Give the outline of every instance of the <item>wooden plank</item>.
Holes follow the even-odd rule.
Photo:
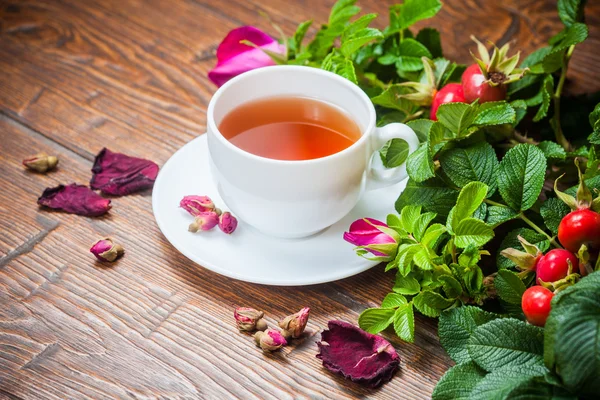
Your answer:
[[[391,280],[378,268],[338,283],[293,289],[267,287],[229,280],[194,265],[178,254],[166,243],[152,220],[149,196],[141,195],[115,199],[109,216],[96,219],[38,210],[34,200],[44,187],[73,181],[86,182],[91,162],[4,117],[0,117],[0,130],[3,134],[3,155],[8,162],[2,164],[0,200],[6,211],[2,223],[25,236],[0,236],[1,248],[15,248],[15,243],[22,239],[21,251],[5,254],[0,263],[0,305],[0,389],[17,396],[43,398],[76,397],[124,397],[131,393],[140,396],[187,396],[259,398],[290,398],[296,396],[343,398],[372,393],[324,371],[315,357],[318,334],[332,318],[354,321],[364,306],[378,302],[390,288]],[[403,392],[402,398],[427,397],[436,381],[449,364],[434,335],[435,321],[419,317],[416,344],[404,344],[392,335],[387,335],[400,350],[403,360],[403,374],[376,394],[382,398],[398,398],[396,393]],[[266,310],[270,324],[305,305],[313,307],[313,316],[309,324],[310,335],[300,343],[266,359],[248,336],[237,332],[232,316],[233,305],[249,305]],[[96,262],[88,251],[90,242],[104,235],[116,236],[128,250],[126,256],[114,266],[106,268]],[[28,174],[18,164],[33,148],[56,154],[61,158],[59,170],[47,175]],[[18,203],[8,199],[22,199]]]

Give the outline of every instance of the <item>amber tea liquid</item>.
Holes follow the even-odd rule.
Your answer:
[[[316,99],[300,97],[273,97],[245,103],[226,114],[219,126],[220,131],[226,139],[238,147],[255,155],[278,160],[308,160],[328,156],[346,149],[360,138],[361,132],[357,124],[345,112],[330,104]]]

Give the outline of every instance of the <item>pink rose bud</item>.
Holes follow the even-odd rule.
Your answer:
[[[219,227],[224,233],[229,234],[233,233],[237,227],[238,223],[237,219],[229,212],[223,212],[219,217]]]
[[[374,260],[383,261],[388,261],[394,258],[399,244],[400,238],[397,232],[390,228],[384,222],[369,218],[364,218],[355,221],[351,225],[349,231],[344,233],[344,240],[357,246],[355,249],[359,255],[363,255],[367,252],[375,256]]]
[[[212,229],[218,224],[219,220],[219,216],[215,212],[211,211],[201,212],[196,216],[194,221],[189,226],[189,231],[194,233],[200,231],[207,231]]]
[[[261,347],[265,351],[275,351],[279,349],[283,346],[287,345],[287,342],[283,335],[278,331],[273,329],[268,329],[264,331],[257,331],[254,336],[256,344]]]
[[[285,59],[286,48],[268,35],[256,28],[251,26],[243,26],[235,29],[229,32],[219,46],[216,52],[217,66],[207,74],[210,80],[219,87],[232,78],[243,73],[258,68],[276,64],[266,52],[280,54],[282,59]],[[253,44],[254,46],[241,42],[246,41]]]
[[[310,307],[305,307],[296,313],[288,316],[283,319],[279,324],[282,329],[282,334],[286,339],[293,338],[299,338],[304,331],[309,317]]]
[[[215,206],[212,200],[207,196],[190,195],[184,196],[180,203],[180,207],[184,209],[193,216],[198,216],[201,212],[216,211]]]
[[[252,308],[244,307],[239,307],[234,310],[234,315],[238,329],[241,331],[246,331],[251,332],[256,330],[263,331],[267,329],[267,324],[263,319],[264,313],[256,310]]]
[[[50,156],[44,153],[39,153],[34,156],[32,156],[22,161],[23,165],[32,170],[42,173],[44,173],[56,167],[58,163],[58,158],[54,156]]]
[[[104,238],[95,242],[91,247],[90,251],[99,261],[113,262],[122,255],[124,254],[124,248],[118,244],[113,243],[112,239],[108,238]]]

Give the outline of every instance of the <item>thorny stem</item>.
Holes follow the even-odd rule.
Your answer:
[[[562,247],[554,238],[549,235],[537,225],[523,214],[524,213],[520,213],[518,217],[522,220],[533,229],[537,232],[547,237],[551,244],[557,248],[561,248],[562,250]]]
[[[554,95],[554,114],[553,116],[556,140],[566,151],[570,151],[570,144],[564,135],[561,125],[560,120],[560,99],[566,78],[569,61],[571,57],[575,47],[573,44],[568,49],[564,57],[563,64],[561,69],[561,73]]]

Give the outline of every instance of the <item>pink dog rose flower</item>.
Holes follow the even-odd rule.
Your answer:
[[[275,65],[274,61],[263,50],[284,55],[286,51],[285,46],[279,43],[268,35],[256,28],[251,26],[245,26],[230,31],[218,47],[216,54],[217,60],[217,64],[214,69],[210,71],[208,75],[209,79],[219,87],[232,78],[245,72],[261,67]],[[251,42],[259,48],[254,47],[240,42],[245,40]]]
[[[375,256],[374,260],[389,261],[395,256],[400,238],[398,234],[384,223],[380,221],[370,218],[364,218],[355,221],[351,225],[349,231],[344,233],[344,240],[357,246],[356,250],[359,255],[363,255],[367,252]]]

